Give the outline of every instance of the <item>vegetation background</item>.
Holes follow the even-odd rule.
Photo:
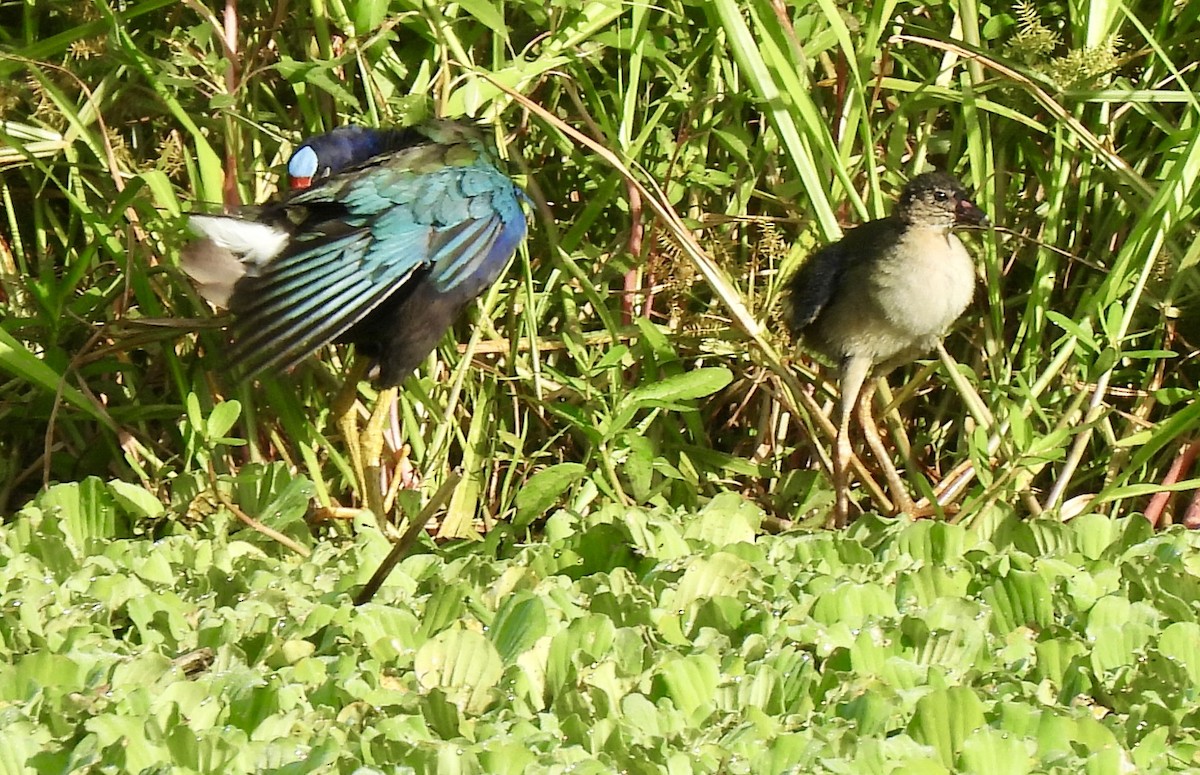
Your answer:
[[[319,0],[310,2],[37,1],[0,6],[0,554],[0,771],[809,772],[1190,772],[1200,765],[1200,582],[1195,537],[1166,523],[1190,519],[1169,492],[1194,490],[1197,211],[1200,144],[1194,41],[1200,33],[1200,3],[1073,2],[1033,6],[895,2],[598,2]],[[530,239],[508,273],[402,395],[378,465],[360,482],[347,450],[382,443],[370,424],[358,440],[338,433],[346,352],[332,350],[288,375],[239,386],[222,374],[220,329],[177,267],[185,213],[260,202],[276,193],[279,169],[298,139],[346,123],[412,123],[433,114],[488,122],[535,205]],[[883,214],[903,181],[933,164],[960,174],[999,229],[969,237],[982,277],[978,301],[948,340],[944,358],[897,372],[889,426],[902,451],[912,449],[914,489],[953,475],[961,484],[960,509],[921,523],[876,518],[879,498],[848,532],[824,532],[827,372],[786,341],[776,317],[781,278],[843,226]],[[432,540],[398,566],[370,604],[351,604],[391,545],[360,505],[375,494],[398,523],[441,501]]]

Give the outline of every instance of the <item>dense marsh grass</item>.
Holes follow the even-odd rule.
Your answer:
[[[180,481],[196,487],[260,461],[283,460],[312,480],[322,505],[362,502],[330,411],[348,364],[341,350],[256,386],[231,384],[221,372],[221,335],[177,266],[184,213],[258,202],[276,193],[278,169],[297,139],[344,123],[410,123],[430,114],[473,117],[497,126],[497,138],[536,205],[530,239],[504,280],[457,329],[458,340],[408,384],[397,413],[411,463],[432,492],[453,468],[464,472],[442,527],[461,536],[514,516],[522,486],[533,473],[562,462],[561,501],[582,510],[607,501],[697,507],[720,490],[742,491],[780,518],[820,520],[829,487],[818,463],[826,445],[813,408],[829,405],[828,373],[786,341],[776,318],[781,281],[815,244],[837,237],[840,227],[883,214],[904,179],[932,165],[955,171],[1000,228],[967,237],[982,269],[979,299],[945,344],[956,374],[921,364],[893,375],[892,431],[936,477],[970,464],[959,516],[1000,522],[1064,504],[1119,514],[1140,510],[1195,429],[1195,217],[1200,151],[1191,46],[1200,24],[1193,10],[1097,3],[1057,16],[961,4],[716,2],[426,5],[396,2],[232,3],[223,8],[153,0],[117,3],[42,2],[4,7],[1,44],[0,331],[0,512],[16,510],[47,482],[119,477],[181,507]],[[695,256],[618,168],[564,132],[560,121],[613,150],[623,167],[680,216],[711,263]],[[689,383],[684,375],[700,367],[726,367],[732,379]],[[675,376],[679,394],[657,395],[652,387]],[[505,88],[524,96],[554,119],[521,106]],[[216,405],[240,402],[207,428]]]
[[[1180,522],[1195,484],[1197,291],[1200,124],[1195,55],[1200,3],[1015,4],[742,0],[635,2],[234,0],[212,7],[194,0],[0,2],[0,772],[770,773],[779,772],[1194,772],[1200,760],[1200,571],[1195,530],[1157,530],[1140,513]],[[344,437],[336,418],[348,405],[365,418],[377,399],[343,347],[250,386],[229,380],[218,322],[177,267],[186,214],[261,202],[276,194],[281,166],[298,139],[345,123],[406,124],[433,114],[487,123],[533,202],[531,237],[506,273],[405,388],[395,409]],[[886,210],[905,180],[932,165],[958,173],[998,228],[964,235],[979,264],[979,294],[936,357],[896,372],[879,400],[915,491],[954,477],[959,507],[931,520],[888,520],[866,485],[856,494],[866,513],[844,531],[776,529],[825,521],[831,371],[788,342],[778,318],[782,282],[815,246]],[[376,586],[370,576],[420,534],[426,511],[446,541],[425,542]],[[396,542],[362,506],[379,500],[409,534]],[[393,435],[359,478],[351,452],[381,439]]]

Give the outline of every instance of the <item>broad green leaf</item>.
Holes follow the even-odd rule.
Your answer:
[[[560,463],[541,470],[531,476],[518,491],[515,500],[517,510],[513,520],[514,527],[525,527],[542,515],[562,499],[570,487],[587,475],[587,467],[578,463]]]
[[[1076,533],[1078,547],[1086,558],[1092,560],[1099,559],[1107,549],[1117,541],[1120,535],[1120,530],[1118,522],[1112,518],[1096,512],[1091,512],[1072,520],[1069,524],[1070,529]]]
[[[868,619],[897,616],[897,611],[893,597],[878,584],[858,584],[851,582],[842,582],[820,595],[812,607],[812,616],[816,621],[826,624],[840,623],[852,627],[861,627]]]
[[[917,702],[916,709],[907,731],[916,741],[934,747],[945,766],[952,766],[968,738],[978,729],[985,725],[984,706],[977,694],[965,685],[931,691]]]
[[[983,599],[993,608],[993,626],[997,633],[1006,633],[1018,627],[1044,627],[1050,624],[1053,614],[1050,589],[1046,581],[1037,573],[1013,570],[983,591]]]
[[[386,17],[388,9],[388,0],[352,0],[354,29],[360,34],[365,34],[378,28]]]
[[[468,13],[502,38],[506,40],[508,33],[508,28],[501,10],[495,5],[487,0],[457,0],[458,4]]]
[[[732,373],[725,367],[705,367],[664,378],[635,388],[622,398],[623,403],[634,406],[674,406],[682,402],[710,395],[728,386],[733,378]]]
[[[421,631],[427,635],[433,635],[450,626],[460,618],[464,611],[471,592],[469,585],[461,582],[450,582],[438,586],[427,601],[421,623]]]
[[[1085,645],[1078,641],[1065,638],[1053,638],[1036,643],[1035,649],[1037,657],[1037,673],[1053,682],[1055,686],[1061,689],[1064,685],[1068,671],[1074,659],[1085,654],[1087,650]]]
[[[537,760],[536,754],[526,745],[517,741],[507,742],[502,741],[497,743],[488,743],[485,748],[480,754],[480,761],[483,766],[483,771],[493,775],[522,775],[530,770],[535,764]]]
[[[1134,765],[1131,756],[1125,751],[1115,745],[1092,752],[1088,757],[1084,773],[1088,775],[1122,775],[1131,771]]]
[[[958,626],[950,630],[938,629],[929,633],[916,648],[912,658],[923,664],[941,666],[948,674],[960,674],[965,671],[975,669],[983,669],[987,661],[986,648],[987,635],[983,627],[976,620],[961,621]]]
[[[207,420],[206,427],[207,437],[213,441],[222,440],[237,421],[241,413],[241,407],[240,402],[233,400],[219,402],[213,409]]]
[[[742,542],[753,542],[764,515],[761,509],[751,502],[736,493],[726,492],[718,495],[709,502],[699,514],[699,519],[690,522],[685,532],[685,537],[701,539],[716,547]]]
[[[685,571],[669,601],[664,601],[664,605],[677,610],[682,610],[694,601],[707,599],[718,596],[736,597],[743,588],[751,573],[750,565],[737,556],[724,552],[718,552],[710,558],[698,557],[689,562]]]
[[[1171,730],[1166,725],[1153,730],[1139,741],[1132,753],[1133,764],[1139,771],[1144,772],[1167,767],[1170,760],[1179,754],[1173,748],[1171,738]]]
[[[1038,743],[1038,754],[1045,760],[1058,758],[1073,751],[1074,745],[1082,745],[1087,750],[1099,751],[1116,745],[1116,740],[1111,731],[1101,723],[1089,717],[1069,718],[1064,711],[1048,708],[1041,713],[1036,736]]]
[[[415,656],[413,669],[422,688],[426,690],[440,689],[466,714],[480,714],[493,699],[493,690],[500,679],[503,667],[499,653],[486,637],[478,633],[457,628],[443,631],[429,640],[419,648]]]
[[[137,519],[157,518],[163,514],[165,510],[164,504],[154,495],[141,486],[126,482],[111,480],[107,485],[114,498],[126,513]]]
[[[1110,595],[1100,599],[1088,614],[1087,632],[1092,644],[1091,659],[1094,668],[1099,674],[1125,667],[1132,667],[1139,654],[1148,644],[1154,632],[1153,623],[1155,616],[1153,610],[1142,603],[1132,603],[1117,595]]]
[[[87,551],[91,542],[109,540],[125,536],[128,532],[125,522],[117,513],[116,504],[111,493],[102,481],[95,477],[90,477],[78,483],[54,485],[39,497],[38,502],[52,518],[58,519],[62,531],[73,540],[78,551]]]
[[[927,607],[932,605],[940,598],[961,598],[965,597],[971,576],[970,572],[961,567],[955,572],[938,565],[924,564],[914,571],[902,574],[897,581],[897,600],[910,599],[916,606]]]
[[[548,619],[541,599],[528,593],[521,592],[507,598],[496,614],[490,628],[490,636],[503,662],[509,664],[547,632]]]
[[[1177,661],[1187,672],[1193,686],[1200,686],[1200,650],[1196,649],[1200,641],[1200,624],[1193,622],[1176,622],[1167,626],[1159,635],[1156,646],[1159,652],[1168,658]]]
[[[898,537],[896,543],[896,549],[903,554],[924,562],[939,565],[955,562],[970,545],[974,543],[969,533],[962,526],[927,520],[919,520],[905,527]]]
[[[860,630],[854,631],[854,639],[849,651],[851,665],[856,673],[876,678],[893,690],[911,690],[921,685],[929,671],[907,654],[904,646],[898,638],[889,638],[876,626],[865,626]]]
[[[660,669],[658,678],[661,682],[663,692],[685,716],[690,722],[695,723],[701,720],[712,712],[718,680],[720,675],[718,663],[711,657],[705,654],[698,654],[687,657],[670,660]]]
[[[12,719],[0,729],[0,773],[15,775],[31,771],[27,764],[32,757],[48,748],[53,740],[50,730],[43,725],[36,724],[31,721]]]
[[[972,733],[962,743],[958,766],[961,771],[976,773],[980,775],[1023,775],[1032,771],[1034,764],[1033,752],[1036,747],[1033,742],[993,729],[983,728]]]

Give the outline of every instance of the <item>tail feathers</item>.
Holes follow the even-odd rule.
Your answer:
[[[237,255],[245,262],[255,266],[261,266],[279,255],[287,245],[291,235],[289,231],[270,224],[228,216],[191,215],[188,224],[195,232]]]
[[[184,249],[181,258],[181,267],[197,284],[202,295],[217,306],[227,307],[235,284],[246,274],[257,274],[261,268],[285,249],[291,236],[287,231],[270,225],[228,216],[191,215],[188,222],[191,229],[205,238],[192,243]]]
[[[195,282],[202,296],[210,302],[220,307],[228,308],[234,286],[246,273],[246,265],[227,249],[220,246],[211,239],[202,239],[189,244],[183,251],[181,257],[181,267]]]

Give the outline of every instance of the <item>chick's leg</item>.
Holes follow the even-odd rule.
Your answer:
[[[836,438],[833,465],[835,496],[835,506],[830,518],[831,525],[838,527],[845,525],[848,519],[849,501],[849,463],[852,451],[849,430],[850,423],[859,394],[872,365],[870,359],[848,355],[841,361],[838,378],[840,395],[839,420]]]
[[[914,514],[915,507],[906,484],[900,476],[891,459],[890,454],[883,443],[873,416],[872,401],[878,386],[878,380],[873,379],[863,386],[858,403],[859,422],[865,439],[885,476],[897,513]]]

